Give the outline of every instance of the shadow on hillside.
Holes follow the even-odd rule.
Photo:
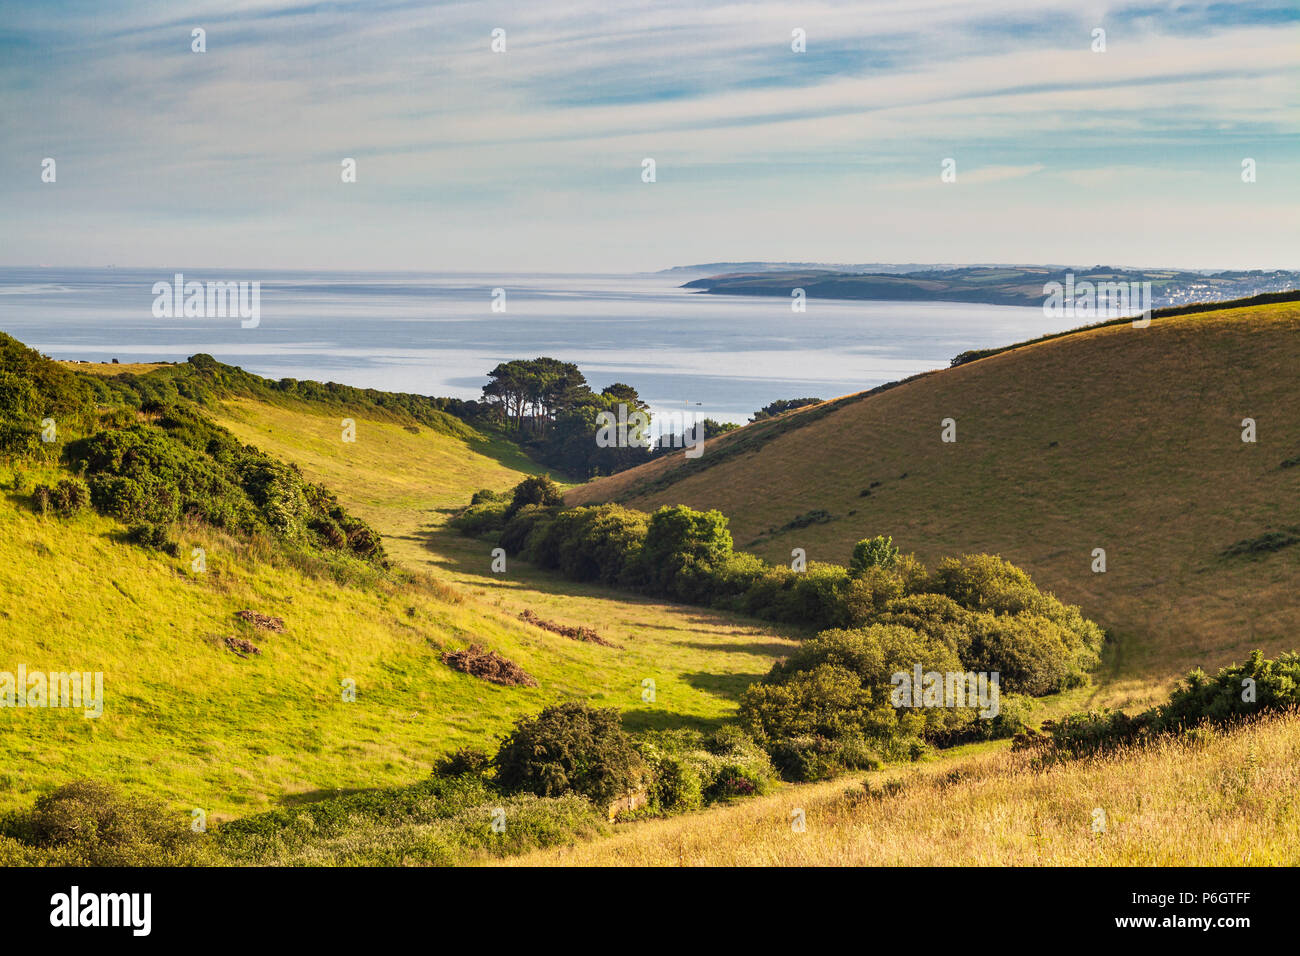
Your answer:
[[[741,644],[731,644],[686,642],[682,646],[694,649],[751,654],[775,658],[788,656],[796,648],[786,644],[755,641]]]
[[[726,699],[736,701],[750,685],[760,680],[765,675],[761,673],[744,673],[718,674],[703,672],[682,675],[687,684],[696,689]]]
[[[631,733],[684,729],[697,730],[706,734],[717,730],[730,719],[721,717],[711,718],[680,714],[658,709],[644,708],[646,709],[626,710],[622,712],[623,729]]]
[[[365,792],[373,792],[376,788],[370,787],[356,787],[354,788],[319,789],[283,795],[278,802],[279,807],[288,808],[302,806],[333,798],[343,797]]]

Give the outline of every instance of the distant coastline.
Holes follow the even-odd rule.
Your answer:
[[[1166,307],[1202,302],[1228,301],[1268,293],[1285,292],[1300,288],[1300,272],[1277,270],[1228,271],[1213,273],[1172,270],[1136,270],[1097,266],[1072,269],[1055,266],[979,266],[947,269],[918,267],[917,271],[904,273],[877,272],[873,273],[843,272],[827,269],[761,270],[733,272],[697,278],[683,283],[681,287],[715,295],[778,296],[789,298],[797,288],[809,299],[956,302],[1033,307],[1044,303],[1044,284],[1065,281],[1067,273],[1072,273],[1074,283],[1150,282],[1155,306]]]

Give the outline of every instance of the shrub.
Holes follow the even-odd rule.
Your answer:
[[[532,552],[530,544],[544,535],[549,525],[555,521],[556,515],[554,511],[533,505],[522,508],[512,517],[508,519],[499,536],[498,543],[510,555],[523,555]]]
[[[878,566],[867,566],[850,578],[843,596],[844,610],[842,626],[862,626],[872,622],[893,602],[902,598],[904,593],[904,582],[897,574]]]
[[[714,570],[723,567],[733,548],[732,536],[727,529],[728,519],[718,510],[701,512],[682,506],[660,508],[650,517],[641,553],[641,563],[646,579],[656,590],[688,601],[706,599],[711,593],[711,575]]]
[[[1151,712],[1133,717],[1121,711],[1104,710],[1070,714],[1055,721],[1044,722],[1043,728],[1050,736],[1041,739],[1058,755],[1076,757],[1086,756],[1136,741],[1153,727]],[[1038,742],[1031,736],[1028,741],[1025,737],[1018,738],[1019,746],[1034,745]]]
[[[1002,688],[1010,692],[1039,696],[1078,686],[1070,668],[1071,656],[1067,637],[1063,629],[1045,617],[1031,614],[1007,615],[975,614],[969,618],[973,639],[967,658],[970,669],[1000,674]]]
[[[856,577],[861,575],[871,568],[890,570],[896,566],[899,555],[899,549],[893,545],[891,537],[878,535],[872,538],[860,540],[854,547],[848,571]]]
[[[651,770],[650,804],[653,809],[667,812],[694,809],[714,801],[766,792],[773,777],[773,768],[767,753],[737,725],[724,725],[713,734],[706,735],[690,730],[647,732],[637,742],[636,747]]]
[[[38,513],[45,514],[52,511],[63,517],[69,517],[84,509],[90,499],[90,491],[84,482],[77,478],[65,478],[58,481],[53,487],[38,484],[33,490],[33,506]]]
[[[529,792],[546,797],[575,792],[597,803],[606,803],[634,788],[642,779],[642,763],[621,727],[618,711],[612,708],[598,709],[581,702],[570,702],[546,708],[534,718],[522,718],[502,743],[494,759],[497,783],[508,792]]]
[[[452,519],[451,524],[462,534],[473,537],[500,531],[505,527],[507,507],[506,502],[489,501],[474,503]]]
[[[142,523],[129,526],[127,533],[127,540],[135,544],[162,551],[174,556],[179,553],[179,544],[169,538],[166,526]]]
[[[698,761],[693,761],[689,755],[669,749],[656,742],[647,741],[639,743],[637,750],[649,769],[652,782],[648,794],[648,802],[651,809],[666,812],[678,812],[699,809],[704,805],[704,789]]]
[[[796,575],[792,587],[781,595],[771,613],[760,610],[760,614],[780,620],[820,629],[844,626],[848,623],[845,597],[850,585],[849,573],[841,566],[810,561],[805,571]]]
[[[80,780],[65,785],[37,799],[30,818],[30,830],[34,844],[53,852],[56,861],[68,865],[99,866],[132,866],[195,862],[198,836],[189,831],[187,817],[168,813],[157,805],[122,795],[115,787],[93,780]]]
[[[1046,736],[1030,733],[1017,736],[1018,747],[1044,748],[1053,755],[1078,757],[1145,740],[1148,736],[1190,731],[1205,725],[1219,725],[1269,712],[1300,708],[1300,655],[1293,652],[1283,653],[1275,660],[1265,659],[1261,650],[1254,650],[1246,663],[1222,668],[1212,679],[1199,669],[1192,671],[1175,689],[1167,702],[1133,716],[1120,711],[1076,713],[1043,725]]]
[[[439,759],[434,765],[434,773],[441,776],[458,776],[466,774],[477,776],[484,776],[491,769],[491,758],[486,754],[471,748],[461,748]]]
[[[90,486],[92,501],[98,511],[128,523],[169,523],[176,520],[180,513],[177,489],[173,486],[150,480],[139,481],[133,478],[116,475],[99,475],[92,477]]]
[[[577,580],[596,580],[607,586],[619,585],[635,587],[645,582],[640,559],[650,519],[645,513],[613,505],[605,505],[588,510],[584,520],[571,530],[569,539],[560,545],[560,569]]]
[[[69,516],[85,508],[90,499],[89,490],[85,482],[78,478],[65,478],[58,481],[51,493],[51,502],[57,512],[64,516]]]
[[[347,545],[347,536],[338,523],[328,516],[322,516],[311,521],[309,526],[320,538],[326,546],[337,549],[344,549]]]
[[[883,712],[874,711],[872,696],[853,672],[835,664],[823,663],[807,671],[797,671],[779,683],[764,682],[751,685],[742,695],[740,710],[741,722],[760,742],[795,736],[818,736],[834,738],[860,732],[863,727],[880,723],[892,727],[894,714],[887,704]]]
[[[1158,726],[1168,731],[1205,722],[1220,724],[1237,717],[1253,716],[1263,712],[1300,707],[1300,654],[1283,652],[1276,660],[1265,659],[1261,650],[1255,650],[1244,664],[1224,667],[1212,679],[1199,669],[1192,672],[1172,693],[1167,703],[1158,708]]]
[[[508,503],[510,499],[509,495],[489,489],[480,489],[473,494],[470,501],[470,506],[491,503]]]
[[[531,476],[521,481],[513,490],[511,501],[506,513],[507,518],[512,517],[526,505],[535,505],[546,507],[560,505],[563,501],[562,493],[556,484],[547,476]]]
[[[970,629],[971,612],[963,608],[950,598],[939,594],[912,594],[890,601],[874,619],[876,623],[901,625],[946,644],[963,661],[968,661],[970,645],[973,639]]]
[[[844,767],[836,757],[836,743],[817,734],[778,739],[771,745],[771,755],[774,765],[785,779],[800,782],[807,782],[828,779],[843,771]]]

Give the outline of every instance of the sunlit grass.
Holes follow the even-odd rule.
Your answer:
[[[69,520],[32,514],[25,494],[0,490],[0,670],[102,671],[105,715],[91,720],[74,711],[0,709],[0,808],[29,805],[34,795],[79,776],[105,778],[182,808],[203,808],[215,820],[340,789],[406,784],[426,776],[435,758],[460,746],[490,751],[514,720],[560,698],[575,697],[624,710],[629,727],[711,727],[735,712],[738,694],[793,643],[756,623],[592,588],[574,588],[518,565],[504,575],[490,574],[488,546],[441,530],[449,509],[480,487],[509,488],[530,464],[506,443],[470,443],[429,430],[358,419],[356,444],[342,443],[336,417],[250,402],[231,404],[223,419],[245,440],[300,464],[310,477],[325,480],[348,506],[375,524],[398,562],[431,580],[401,585],[381,579],[342,583],[284,558],[266,542],[245,542],[199,527],[185,529],[178,558],[127,544],[120,524],[86,513]],[[540,682],[538,688],[500,687],[453,671],[440,661],[441,652],[479,641],[519,664]],[[619,649],[574,641],[518,621],[524,607],[553,620],[594,627]],[[282,635],[250,629],[232,616],[244,607],[286,619]],[[222,644],[226,635],[246,636],[262,653],[242,660]],[[191,548],[205,548],[208,572],[190,572]],[[342,701],[343,679],[356,681],[357,702]],[[0,489],[12,489],[11,473],[0,468]],[[654,681],[654,701],[642,700],[645,680]],[[27,484],[51,477],[29,466]]]
[[[1045,866],[1296,865],[1300,862],[1300,720],[1293,715],[1273,717],[1234,731],[1201,732],[1189,740],[1169,741],[1103,758],[1039,768],[1028,755],[1002,751],[873,773],[867,778],[875,797],[854,780],[786,787],[773,795],[698,814],[622,825],[614,836],[576,847],[536,852],[510,862],[520,865],[904,866],[1039,865]],[[807,830],[795,833],[790,819],[794,810],[803,810]]]

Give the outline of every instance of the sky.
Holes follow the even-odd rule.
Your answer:
[[[915,0],[741,4],[688,0],[496,3],[365,2],[0,2],[0,265],[30,265],[516,272],[629,272],[724,260],[1100,264],[1163,267],[1300,269],[1300,5],[1291,0],[1127,3]],[[342,182],[343,160],[356,160],[356,182]],[[205,30],[206,52],[192,51],[194,29]],[[493,51],[493,30],[505,30],[505,52]],[[41,181],[46,158],[54,159],[55,182]],[[1242,182],[1244,160],[1254,160],[1255,182]],[[654,159],[655,182],[642,181],[645,159]],[[791,49],[796,29],[806,36],[804,52]],[[956,181],[940,176],[950,158]]]

